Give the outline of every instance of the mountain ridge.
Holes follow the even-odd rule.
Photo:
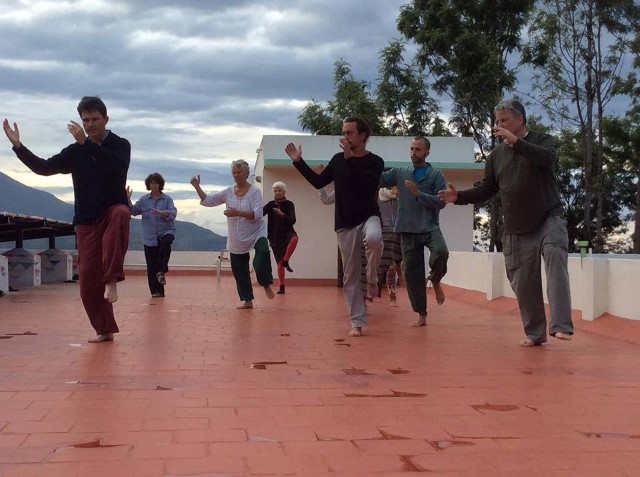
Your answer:
[[[52,194],[23,184],[0,172],[0,211],[45,217],[51,219],[72,222],[74,214],[74,206],[59,199]],[[180,251],[218,251],[226,248],[226,238],[211,231],[190,222],[176,220],[176,237],[171,250]],[[130,230],[129,250],[143,250],[141,219],[132,218]],[[56,246],[62,249],[75,249],[75,237],[57,237]],[[25,248],[34,249],[48,249],[48,239],[25,240]],[[8,242],[0,242],[0,248],[13,248],[15,244]]]

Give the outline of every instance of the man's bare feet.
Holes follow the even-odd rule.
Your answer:
[[[113,333],[109,333],[105,334],[101,334],[95,335],[97,336],[93,338],[88,340],[89,343],[93,343],[108,342],[113,341],[114,337]]]
[[[426,319],[427,321],[427,316],[425,313],[424,315],[420,314],[418,320],[411,325],[414,327],[419,327],[426,326],[427,324]]]
[[[379,291],[378,284],[376,283],[367,283],[367,296],[366,298],[370,301],[379,296]]]
[[[115,303],[118,299],[117,289],[117,285],[115,281],[114,282],[110,282],[105,285],[104,299],[110,303]]]
[[[433,286],[433,287],[438,305],[442,305],[444,303],[445,299],[445,295],[441,285],[440,282],[432,282]]]
[[[273,291],[269,285],[267,285],[263,287],[266,295],[268,299],[273,299],[275,295]]]
[[[572,335],[567,333],[561,332],[556,332],[556,333],[551,336],[553,336],[561,340],[570,340],[572,339]]]
[[[348,332],[348,336],[353,337],[360,337],[363,335],[362,332],[362,328],[360,327],[353,327],[349,333]]]
[[[236,309],[252,309],[253,307],[253,305],[251,300],[247,300],[249,301],[245,301],[241,304],[236,307]]]
[[[519,344],[520,347],[532,347],[536,346],[536,344],[533,340],[529,338],[524,338]]]

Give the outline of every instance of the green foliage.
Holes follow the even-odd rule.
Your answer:
[[[632,35],[640,20],[640,7],[632,0],[541,0],[529,26],[529,40],[523,49],[522,62],[534,67],[533,83],[540,103],[545,107],[551,119],[561,128],[567,126],[585,128],[587,104],[595,102],[599,94],[605,105],[611,96],[628,89],[620,76],[625,53],[632,47]]]
[[[339,59],[334,65],[334,97],[324,105],[313,99],[304,107],[298,118],[299,123],[304,130],[318,135],[341,135],[342,121],[346,116],[359,116],[368,120],[374,135],[451,135],[442,119],[437,116],[439,108],[438,103],[430,96],[428,84],[416,64],[406,64],[404,60],[404,44],[395,40],[380,52],[380,59],[378,85],[373,94],[370,84],[365,81],[356,80],[352,73],[350,64],[345,59]]]
[[[503,97],[505,92],[513,89],[516,82],[516,70],[509,67],[507,61],[510,54],[519,50],[521,31],[534,4],[534,0],[487,0],[483,1],[453,0],[415,0],[402,7],[397,23],[398,29],[406,38],[415,42],[418,47],[416,59],[419,64],[433,80],[432,87],[436,93],[450,97],[453,104],[450,124],[453,131],[463,136],[473,137],[483,159],[494,144],[490,129],[493,122],[493,108]],[[499,200],[495,199],[488,206],[491,215],[490,232],[490,251],[496,246],[500,250],[499,221],[501,213]]]
[[[432,87],[436,93],[449,96],[454,104],[454,126],[460,134],[473,136],[479,144],[486,142],[487,128],[492,124],[493,108],[503,96],[504,92],[513,88],[516,78],[514,69],[507,66],[507,57],[519,48],[521,30],[533,5],[533,0],[489,0],[485,1],[447,0],[434,1],[424,0],[416,0],[402,7],[398,20],[398,29],[406,38],[414,41],[418,45],[417,62],[434,80]]]
[[[377,100],[387,121],[387,126],[392,135],[434,135],[434,131],[441,135],[449,133],[441,119],[437,117],[439,106],[436,100],[430,96],[427,80],[416,63],[406,64],[404,58],[405,45],[400,40],[394,40],[380,52],[379,81],[376,93]]]
[[[298,119],[303,130],[322,135],[340,135],[342,130],[342,120],[348,116],[357,116],[362,117],[368,121],[374,135],[388,135],[389,131],[382,119],[383,115],[381,107],[371,95],[369,83],[356,80],[351,72],[351,66],[345,59],[339,59],[334,65],[334,99],[327,102],[326,108],[314,100],[305,106]]]

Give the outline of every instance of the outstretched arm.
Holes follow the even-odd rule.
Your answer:
[[[48,176],[59,173],[71,173],[71,164],[69,154],[70,146],[66,148],[58,154],[46,160],[37,156],[30,151],[21,142],[19,129],[17,123],[13,122],[13,129],[10,125],[8,119],[5,118],[3,122],[3,129],[12,146],[17,157],[32,171],[39,175]]]
[[[329,166],[322,171],[319,173],[312,169],[302,158],[302,145],[296,146],[292,143],[290,143],[285,147],[285,151],[292,160],[293,164],[296,168],[311,185],[318,189],[327,185],[334,180]]]
[[[453,203],[457,200],[458,196],[456,188],[454,187],[452,183],[448,183],[448,189],[438,191],[438,197],[442,200],[447,203]]]

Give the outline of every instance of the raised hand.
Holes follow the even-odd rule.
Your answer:
[[[302,146],[300,145],[296,147],[293,143],[290,143],[286,145],[285,150],[286,154],[291,158],[293,162],[298,162],[302,157]]]
[[[342,150],[343,150],[344,156],[345,159],[349,159],[352,155],[351,144],[348,139],[342,137],[339,142],[339,144]]]
[[[197,194],[201,201],[205,199],[206,195],[206,194],[202,189],[200,185],[200,175],[195,175],[197,176],[192,176],[190,182],[196,191]]]
[[[494,136],[501,138],[504,142],[511,146],[513,146],[517,140],[517,136],[507,129],[499,126],[495,126],[492,130]]]
[[[78,144],[83,145],[86,140],[86,136],[83,128],[80,124],[75,121],[71,120],[67,126],[69,132],[74,138]]]
[[[3,128],[6,135],[9,140],[13,146],[17,148],[21,146],[19,129],[17,123],[13,122],[14,129],[12,129],[6,117],[3,122]]]
[[[238,209],[230,207],[229,207],[223,211],[223,214],[227,217],[238,217],[242,216],[242,213]]]
[[[405,185],[414,197],[418,197],[418,187],[416,183],[412,181],[406,180],[405,181]]]
[[[131,198],[133,191],[130,187],[131,186],[127,186],[126,189],[127,196],[129,201],[131,202]]]
[[[447,203],[452,203],[456,201],[458,196],[457,191],[454,186],[450,183],[448,183],[448,189],[439,191],[437,192],[438,198]]]
[[[165,218],[169,216],[169,212],[166,210],[160,210],[156,208],[151,208],[152,213],[156,215],[161,216]]]

